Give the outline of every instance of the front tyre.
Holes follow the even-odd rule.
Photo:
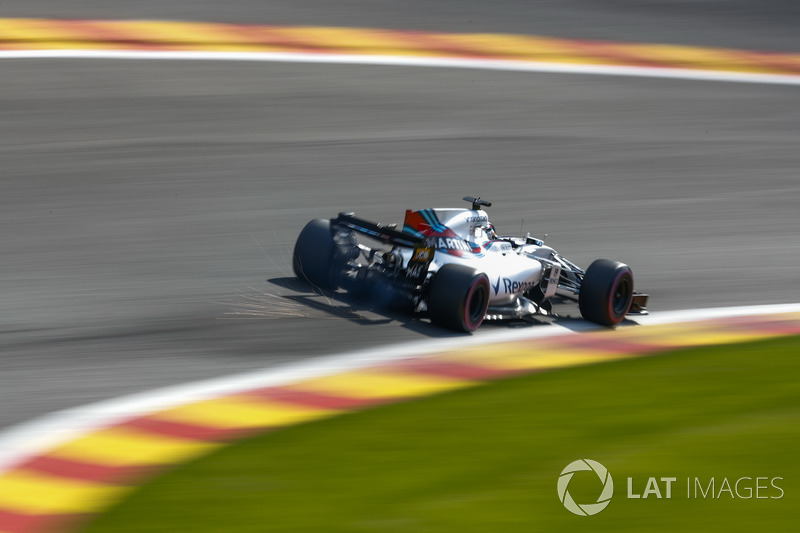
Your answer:
[[[481,325],[485,316],[489,301],[490,287],[488,278],[485,274],[466,266],[454,264],[449,264],[441,267],[432,279],[428,297],[428,311],[432,322],[439,326],[456,331],[471,333]]]
[[[294,250],[292,263],[294,272],[297,277],[323,290],[336,290],[336,285],[335,281],[336,277],[333,271],[333,257],[336,246],[332,234],[329,220],[319,219],[313,219],[303,229],[297,239]]]
[[[621,322],[629,310],[633,299],[633,278],[631,268],[622,263],[606,259],[597,259],[588,268],[581,284],[579,296],[579,306],[582,317],[587,320],[605,326],[613,326]]]

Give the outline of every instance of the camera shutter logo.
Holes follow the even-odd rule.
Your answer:
[[[559,477],[557,486],[559,498],[565,507],[571,512],[577,515],[584,516],[591,516],[600,512],[608,506],[613,495],[613,481],[611,476],[607,469],[601,464],[590,459],[583,459],[574,461],[564,468]],[[602,492],[595,503],[581,504],[576,503],[571,496],[568,490],[568,486],[574,474],[579,471],[593,471],[600,479],[603,484]]]

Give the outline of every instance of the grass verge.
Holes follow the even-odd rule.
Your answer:
[[[304,532],[398,532],[665,531],[711,531],[796,530],[800,492],[800,464],[796,456],[800,440],[800,336],[762,342],[686,350],[662,356],[581,367],[516,378],[407,403],[383,407],[295,427],[243,441],[151,481],[88,528],[91,533],[189,531],[193,533]],[[570,514],[557,498],[556,481],[563,467],[578,458],[590,458],[605,464],[615,481],[614,498],[604,511],[590,518]],[[696,477],[705,490],[713,477],[717,493],[726,477],[731,486],[742,477],[753,478],[738,485],[742,496],[762,477],[783,479],[773,481],[783,493],[761,480],[760,498],[740,498],[725,491],[718,497],[694,495]],[[577,473],[568,489],[578,503],[592,503],[600,493],[600,481],[588,473]],[[665,483],[659,481],[662,498],[627,499],[629,476],[634,493],[643,494],[648,478],[675,477],[671,499],[665,499]]]

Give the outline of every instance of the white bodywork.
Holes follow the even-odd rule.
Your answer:
[[[558,284],[560,267],[549,260],[553,252],[552,248],[528,244],[514,248],[510,242],[498,239],[494,234],[486,211],[465,209],[432,209],[441,225],[450,230],[455,236],[441,236],[441,232],[435,232],[427,237],[436,250],[428,272],[434,272],[445,264],[454,263],[470,266],[486,274],[491,285],[489,306],[513,306],[517,304],[521,295],[541,282],[544,295],[549,297],[554,294]],[[414,251],[406,249],[402,253],[406,267]]]

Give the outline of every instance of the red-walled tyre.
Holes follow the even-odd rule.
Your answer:
[[[428,297],[428,312],[432,322],[442,327],[456,331],[470,333],[476,330],[483,322],[489,302],[490,286],[488,278],[485,274],[467,266],[452,264],[441,266],[432,279]]]
[[[633,299],[633,278],[631,268],[622,263],[606,259],[597,259],[588,268],[581,284],[579,296],[579,306],[582,317],[587,320],[605,326],[613,326],[622,321],[629,310]]]

